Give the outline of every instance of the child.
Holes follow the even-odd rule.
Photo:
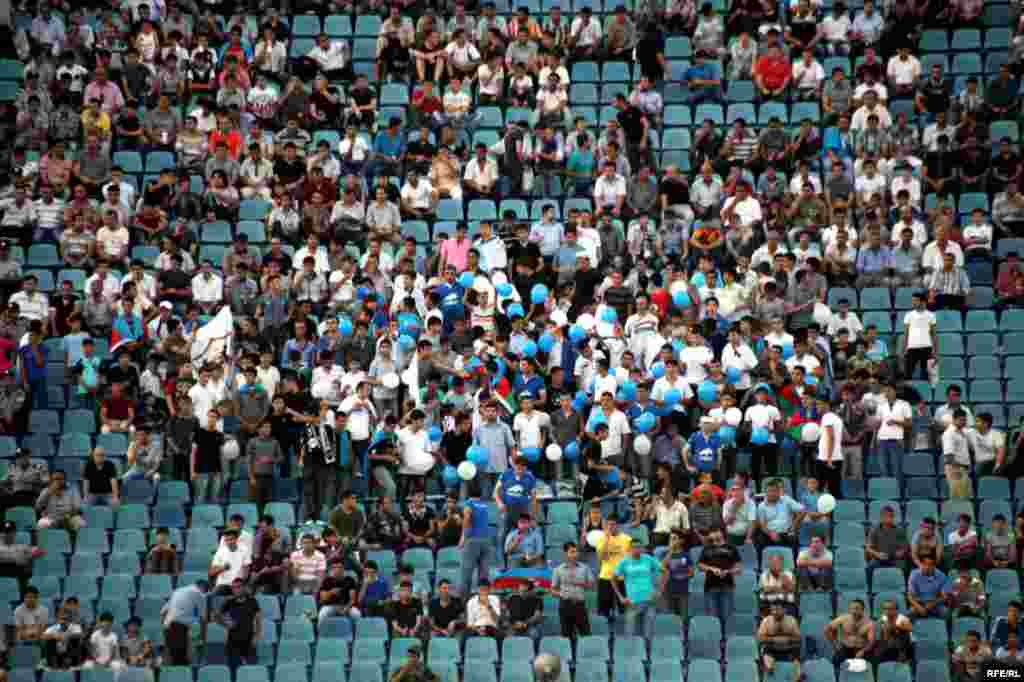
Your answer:
[[[87,668],[99,667],[110,668],[116,672],[122,667],[118,635],[112,631],[113,617],[111,613],[105,612],[100,615],[97,627],[89,639],[89,658],[82,667]]]

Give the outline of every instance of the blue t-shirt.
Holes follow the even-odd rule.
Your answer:
[[[651,601],[656,592],[657,580],[660,570],[660,564],[653,556],[644,554],[638,560],[628,556],[622,560],[616,569],[614,575],[624,580],[627,598],[634,602],[642,603]]]
[[[707,436],[700,430],[691,435],[688,441],[690,448],[690,459],[699,472],[709,472],[717,469],[721,447],[721,442],[717,434]]]
[[[365,604],[374,604],[388,600],[391,594],[391,589],[387,579],[379,576],[374,582],[368,584],[366,588],[365,599]]]
[[[484,538],[488,536],[489,518],[489,511],[487,505],[479,499],[471,499],[467,502],[467,506],[470,511],[470,525],[467,531],[467,536],[471,538]]]
[[[687,553],[684,551],[678,554],[674,554],[669,557],[667,564],[667,573],[668,577],[667,588],[670,593],[681,594],[688,593],[689,587],[690,573],[692,566],[690,559]]]
[[[502,501],[511,509],[527,509],[530,504],[533,492],[537,483],[536,479],[530,471],[525,471],[522,478],[518,478],[513,468],[504,472],[500,479]]]

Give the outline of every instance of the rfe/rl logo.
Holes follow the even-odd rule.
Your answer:
[[[990,669],[986,671],[986,677],[993,679],[1021,679],[1021,672],[1017,670]]]

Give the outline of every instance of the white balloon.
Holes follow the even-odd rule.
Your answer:
[[[817,442],[820,438],[820,427],[815,423],[806,423],[801,430],[801,438],[804,443],[812,443]]]
[[[460,478],[465,481],[471,480],[476,476],[477,472],[476,466],[471,461],[464,461],[458,466],[457,471]]]
[[[637,454],[642,455],[646,455],[650,453],[652,446],[652,444],[648,436],[644,434],[640,434],[634,439],[633,446]]]
[[[814,305],[813,317],[814,321],[824,328],[832,321],[833,317],[832,311],[830,309],[826,304],[819,302]]]
[[[591,547],[596,548],[598,544],[605,536],[604,532],[598,529],[594,529],[587,533],[586,538],[587,542]]]
[[[586,313],[579,316],[577,320],[578,325],[588,332],[593,330],[597,322],[593,315]]]
[[[382,376],[380,380],[384,387],[390,389],[394,389],[398,387],[400,382],[399,377],[396,373],[389,373]]]
[[[836,501],[832,495],[827,493],[820,496],[818,500],[818,512],[826,514],[830,513],[835,509]]]
[[[561,460],[563,455],[562,448],[558,444],[552,443],[546,449],[545,453],[548,460],[553,462]]]
[[[240,453],[240,449],[238,441],[232,438],[225,441],[222,447],[221,453],[223,457],[229,460],[237,459]]]
[[[743,415],[741,409],[734,407],[725,411],[725,422],[730,426],[737,427],[741,423]]]

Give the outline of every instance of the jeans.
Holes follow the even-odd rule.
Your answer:
[[[725,633],[732,632],[731,627],[734,609],[734,590],[713,590],[711,591],[706,591],[704,597],[705,611],[705,615],[718,617]]]
[[[902,486],[903,478],[903,472],[904,444],[902,440],[894,439],[878,440],[877,451],[884,476],[897,478]]]
[[[193,482],[194,488],[194,500],[200,500],[207,504],[217,504],[223,487],[223,476],[221,472],[212,473],[198,474]]]
[[[463,557],[462,580],[463,597],[467,598],[472,593],[475,586],[472,581],[474,570],[477,570],[477,581],[488,578],[489,566],[494,562],[494,545],[492,539],[488,538],[467,538],[463,548]]]
[[[93,506],[109,506],[107,507],[115,506],[113,502],[114,498],[112,494],[88,494],[85,499],[86,504]]]
[[[655,603],[651,601],[635,602],[625,610],[625,621],[624,634],[627,636],[636,636],[649,637],[653,635],[655,618],[657,609]]]
[[[321,607],[318,614],[318,628],[323,628],[327,619],[333,617],[347,617],[349,614],[349,609],[346,607],[335,605],[327,605]]]
[[[39,410],[47,409],[48,405],[46,376],[44,375],[34,379],[29,379],[30,395],[32,403],[32,409]]]

